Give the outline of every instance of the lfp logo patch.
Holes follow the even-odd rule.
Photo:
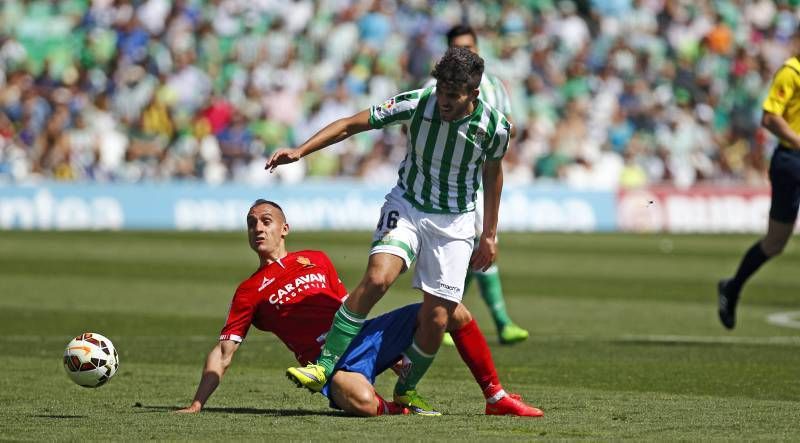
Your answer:
[[[394,107],[395,103],[395,99],[393,98],[384,102],[381,106],[381,108],[387,111],[392,109]]]

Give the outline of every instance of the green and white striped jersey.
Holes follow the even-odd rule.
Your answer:
[[[500,160],[508,148],[511,126],[505,116],[499,111],[479,98],[473,113],[459,120],[448,122],[440,119],[434,87],[401,93],[378,106],[370,107],[370,123],[373,128],[381,128],[388,125],[405,124],[408,128],[408,151],[400,167],[398,185],[404,192],[405,198],[421,211],[435,213],[461,213],[475,210],[476,193],[480,185],[483,162],[487,159]]]
[[[499,78],[490,74],[484,74],[479,85],[479,97],[489,104],[493,107],[499,110],[507,116],[512,117],[510,98],[507,91]]]

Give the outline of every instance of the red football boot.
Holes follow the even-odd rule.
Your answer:
[[[532,417],[541,417],[544,415],[543,411],[527,404],[518,398],[513,398],[518,396],[507,395],[494,403],[486,403],[485,415],[506,415]]]

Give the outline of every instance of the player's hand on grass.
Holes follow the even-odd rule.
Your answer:
[[[178,410],[174,411],[174,413],[179,414],[186,414],[199,413],[202,409],[202,405],[199,404],[199,402],[193,402],[191,406]]]
[[[265,166],[265,170],[272,172],[280,165],[292,163],[297,161],[301,158],[300,154],[298,150],[285,148],[282,148],[275,151],[272,155],[267,162]]]
[[[478,245],[471,258],[470,262],[470,266],[473,270],[480,271],[485,271],[490,267],[497,257],[497,247],[495,238],[481,235]]]

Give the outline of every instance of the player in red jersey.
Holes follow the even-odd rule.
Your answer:
[[[233,356],[246,336],[251,324],[258,329],[272,332],[284,342],[301,364],[312,362],[318,357],[335,314],[348,294],[330,260],[322,251],[287,252],[284,240],[289,231],[283,211],[276,203],[258,199],[249,210],[247,220],[249,244],[260,258],[260,268],[238,287],[233,298],[227,320],[216,345],[208,355],[199,386],[191,405],[176,412],[183,413],[200,412],[232,361]],[[330,399],[331,405],[354,415],[369,416],[409,413],[406,407],[385,400],[372,388],[375,377],[391,366],[402,372],[401,354],[410,344],[416,328],[418,304],[414,304],[393,311],[368,321],[337,364],[333,377],[321,392]],[[487,397],[486,413],[492,415],[542,416],[541,411],[526,404],[516,395],[506,393],[500,384],[485,339],[463,304],[457,309],[452,330],[454,334],[463,334],[472,347],[461,353]]]

